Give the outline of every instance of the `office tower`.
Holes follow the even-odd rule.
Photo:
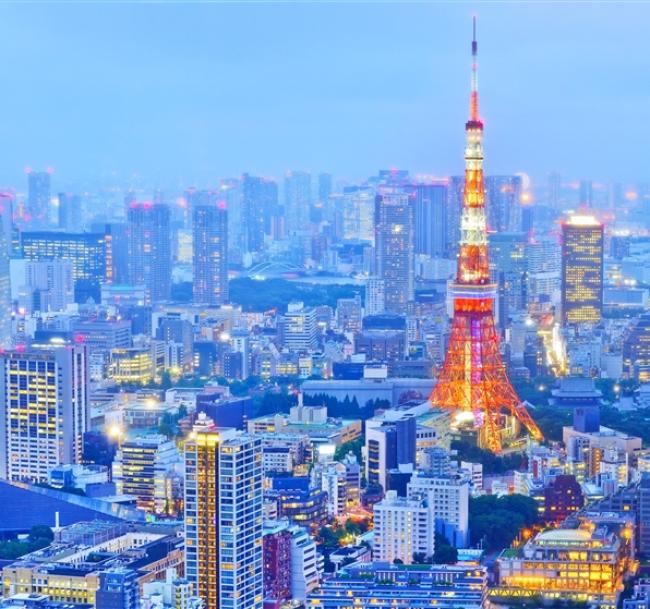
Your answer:
[[[16,481],[47,482],[49,471],[60,464],[81,463],[83,434],[89,425],[88,398],[87,348],[82,345],[76,344],[23,351],[10,351],[0,355],[0,411],[0,478]]]
[[[447,216],[447,236],[448,250],[445,257],[452,259],[456,259],[458,252],[458,246],[460,239],[460,226],[464,195],[464,176],[453,176],[449,178],[448,193]]]
[[[562,272],[561,279],[562,319],[564,324],[597,323],[602,319],[603,297],[603,250],[604,238],[603,225],[591,216],[576,216],[571,217],[562,224]]]
[[[368,186],[351,186],[344,188],[343,192],[341,221],[342,223],[342,238],[351,241],[363,241],[372,244],[375,242],[374,221],[374,211],[375,189]]]
[[[388,418],[384,416],[375,417],[366,421],[366,478],[369,485],[381,485],[383,489],[387,490],[387,471],[407,465],[416,466],[416,435],[417,425],[416,420],[411,414],[399,413],[396,418]]]
[[[137,507],[151,513],[166,515],[173,515],[178,512],[182,499],[181,484],[176,484],[177,492],[174,492],[174,482],[179,481],[182,474],[181,459],[174,442],[161,435],[155,434],[126,440],[121,443],[112,466],[113,480],[118,495],[130,495],[136,497]]]
[[[384,280],[385,306],[386,311],[403,315],[406,309],[406,303],[414,299],[414,245],[413,206],[407,194],[395,192],[384,192],[376,195],[375,208],[375,250],[377,275]]]
[[[121,285],[128,283],[129,261],[129,238],[127,225],[123,223],[110,223],[102,226],[105,234],[105,251],[106,255],[105,259],[106,273],[105,271],[106,283]]]
[[[251,253],[259,253],[264,250],[264,235],[273,235],[279,237],[283,235],[285,229],[281,225],[284,221],[283,216],[278,207],[278,190],[277,183],[267,178],[250,176],[246,173],[242,177],[242,221],[244,229],[244,250]]]
[[[10,271],[10,258],[13,230],[12,211],[11,200],[0,201],[0,349],[9,349],[12,345],[12,301]]]
[[[148,300],[152,303],[169,300],[171,293],[171,249],[170,212],[168,206],[163,204],[135,203],[130,206],[128,212],[129,252],[129,284],[145,286]]]
[[[485,180],[485,204],[487,227],[489,231],[502,232],[522,232],[522,208],[521,204],[522,186],[521,176],[487,176]]]
[[[561,195],[561,177],[559,173],[551,172],[548,177],[548,189],[547,200],[548,206],[553,209],[557,209],[560,207]]]
[[[466,137],[464,195],[461,222],[461,234],[456,279],[448,288],[453,301],[453,320],[445,361],[431,397],[432,405],[452,411],[457,421],[472,424],[479,433],[479,443],[495,452],[501,452],[501,428],[505,425],[502,413],[505,409],[525,426],[536,440],[543,436],[516,394],[509,381],[502,361],[493,313],[496,287],[491,281],[490,276],[484,194],[482,138],[483,126],[478,110],[477,45],[474,26],[474,37],[472,43],[472,83],[470,103],[470,117],[466,125]]]
[[[214,305],[220,305],[228,302],[228,213],[224,202],[202,205],[193,208],[193,295],[195,303]]]
[[[579,202],[578,200],[580,206],[593,207],[593,183],[589,180],[581,180],[579,184]]]
[[[287,228],[290,233],[306,230],[309,226],[312,195],[311,190],[312,186],[311,179],[311,174],[301,171],[288,171],[285,176],[284,186],[285,208],[285,212],[287,220]]]
[[[263,551],[262,510],[263,502],[262,439],[229,429],[218,429],[205,415],[199,415],[198,422],[185,445],[186,478],[185,499],[186,578],[195,586],[195,592],[205,601],[205,609],[261,609],[263,604]]]
[[[432,257],[441,257],[447,254],[449,249],[448,242],[448,190],[446,182],[435,184],[417,184],[412,186],[414,212],[414,252]]]
[[[507,327],[509,318],[513,313],[525,311],[527,305],[526,292],[526,260],[525,256],[526,238],[523,233],[491,233],[488,238],[491,255],[490,263],[492,280],[497,286],[497,307],[499,326],[503,328]]]
[[[106,280],[107,266],[105,233],[67,233],[51,231],[37,231],[35,232],[22,232],[20,237],[22,257],[28,260],[48,260],[57,259],[71,262],[72,266],[75,285],[75,303],[86,303],[90,297],[96,302],[100,302],[100,284]]]
[[[396,492],[391,490],[386,493],[386,497],[381,501],[375,504],[373,508],[374,532],[373,556],[375,560],[391,563],[398,560],[407,565],[413,563],[416,559],[419,563],[433,555],[435,548],[435,530],[434,525],[429,516],[429,511],[423,500],[398,497]]]
[[[293,351],[307,350],[312,350],[316,348],[318,344],[318,330],[316,316],[316,310],[311,307],[305,307],[303,302],[294,302],[289,303],[287,311],[283,317],[283,345]]]
[[[11,261],[13,293],[12,298],[17,301],[19,310],[29,315],[34,312],[65,311],[68,306],[74,302],[74,284],[72,262],[60,260],[43,260],[35,261],[20,259]]]
[[[49,217],[51,193],[51,176],[49,172],[38,172],[30,170],[28,174],[28,195],[24,217],[25,222],[35,229],[47,227],[49,224]]]
[[[58,227],[66,231],[77,231],[81,229],[83,223],[81,201],[81,196],[64,192],[58,194]]]
[[[362,305],[360,296],[358,294],[351,298],[343,298],[337,300],[336,315],[337,327],[344,332],[359,332],[362,327]]]
[[[385,303],[385,284],[384,280],[376,277],[368,277],[365,288],[365,298],[364,315],[374,315],[382,313],[386,310]]]
[[[317,198],[311,209],[310,221],[316,225],[327,218],[327,208],[333,188],[333,184],[332,175],[328,173],[322,173],[318,175],[318,185]]]

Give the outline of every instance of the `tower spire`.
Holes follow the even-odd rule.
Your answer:
[[[471,88],[470,111],[470,121],[475,122],[480,122],[478,102],[478,60],[476,30],[477,21],[475,15],[473,18],[473,25],[472,54]]]

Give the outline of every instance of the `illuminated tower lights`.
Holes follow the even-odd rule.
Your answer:
[[[499,341],[494,322],[493,308],[497,289],[490,279],[486,222],[482,140],[483,124],[479,116],[476,26],[475,19],[473,26],[470,117],[466,125],[465,173],[458,262],[456,280],[450,287],[454,305],[454,314],[446,358],[431,397],[432,405],[454,411],[457,421],[472,422],[479,430],[480,444],[497,453],[501,451],[501,435],[503,411],[515,417],[526,427],[533,438],[541,440],[542,434],[524,407],[508,380],[499,349]]]

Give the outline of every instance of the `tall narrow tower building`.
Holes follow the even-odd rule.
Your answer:
[[[490,277],[483,166],[483,123],[479,117],[477,64],[476,21],[472,45],[472,67],[470,117],[466,124],[465,174],[461,214],[459,252],[456,277],[450,288],[453,301],[453,320],[446,357],[431,398],[433,405],[454,411],[457,421],[472,422],[478,431],[480,444],[495,452],[501,452],[505,413],[514,417],[525,426],[534,438],[541,439],[542,435],[509,382],[499,349],[499,338],[495,328],[494,311],[496,288]]]

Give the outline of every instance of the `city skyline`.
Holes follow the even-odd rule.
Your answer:
[[[3,67],[4,86],[14,93],[0,100],[0,112],[7,118],[0,129],[7,145],[0,156],[0,185],[20,186],[22,169],[54,167],[61,183],[133,180],[140,174],[149,184],[204,185],[219,177],[244,173],[280,176],[289,168],[353,178],[373,173],[379,167],[409,168],[414,173],[454,175],[462,168],[457,129],[466,112],[466,59],[461,50],[470,14],[479,13],[483,44],[481,71],[488,127],[489,174],[529,173],[540,180],[552,169],[579,178],[636,182],[646,180],[642,154],[647,128],[637,120],[648,102],[650,88],[643,77],[647,62],[642,50],[642,26],[650,9],[638,4],[592,5],[587,12],[560,5],[497,5],[478,3],[460,4],[258,4],[137,4],[40,5],[37,15],[27,6],[5,3],[0,10],[6,28],[0,48],[8,60]],[[622,30],[627,34],[614,45],[608,42]]]

